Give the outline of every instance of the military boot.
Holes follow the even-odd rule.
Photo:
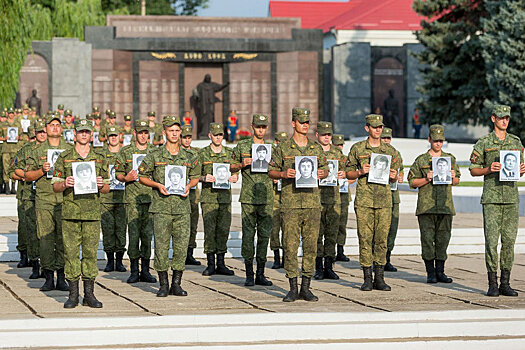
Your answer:
[[[391,291],[391,287],[385,283],[384,278],[384,266],[382,265],[376,264],[374,267],[374,274],[373,289],[384,291]]]
[[[333,271],[333,264],[334,258],[332,257],[325,257],[323,276],[324,279],[329,279],[338,280],[339,276]]]
[[[17,193],[16,184],[13,182],[11,186],[11,190],[10,192],[11,194],[15,194]]]
[[[497,297],[499,296],[499,292],[497,280],[497,273],[496,271],[492,272],[490,271],[487,273],[488,275],[489,288],[487,292],[487,296],[492,297]]]
[[[64,303],[64,308],[75,308],[79,303],[79,280],[73,281],[68,280],[69,290],[69,296],[68,300]]]
[[[452,283],[453,279],[448,277],[444,272],[444,267],[445,261],[443,260],[435,260],[435,264],[436,276],[437,282],[446,283]]]
[[[285,256],[284,249],[282,255],[281,259],[281,263],[280,268],[284,268],[285,266]]]
[[[10,194],[10,186],[8,181],[6,184],[5,182],[4,193],[6,194]]]
[[[50,291],[55,289],[54,278],[54,271],[45,269],[44,272],[46,280],[45,282],[40,289],[40,291]]]
[[[337,245],[337,254],[335,260],[335,261],[348,262],[351,260],[346,256],[345,257],[344,250],[344,246],[342,245]]]
[[[69,289],[69,287],[65,279],[64,268],[60,268],[62,269],[57,270],[57,277],[56,290],[64,291],[68,291]]]
[[[114,253],[106,252],[107,258],[107,263],[103,271],[106,272],[111,272],[115,270],[114,259]]]
[[[321,257],[316,257],[315,264],[316,264],[315,268],[314,279],[319,280],[325,279],[324,278],[324,273],[323,262],[323,258]]]
[[[253,286],[255,285],[254,276],[253,266],[253,262],[249,262],[245,261],[246,280],[245,281],[244,286]]]
[[[510,270],[502,269],[501,272],[499,291],[500,295],[506,296],[510,296],[514,297],[518,296],[518,294],[510,285]]]
[[[35,259],[30,262],[32,267],[32,273],[29,277],[29,279],[36,279],[40,278],[40,266],[39,259]]]
[[[363,271],[364,278],[364,282],[360,288],[361,291],[370,291],[373,289],[372,276],[372,267],[362,267]]]
[[[84,291],[83,306],[88,306],[92,308],[102,308],[103,304],[99,301],[96,298],[94,294],[94,285],[95,281],[93,280],[84,280],[83,283],[84,287]]]
[[[124,265],[123,264],[123,260],[124,252],[116,252],[115,270],[119,272],[125,272],[127,271]]]
[[[135,283],[139,281],[139,259],[131,259],[130,262],[131,273],[128,279],[127,278],[127,283],[131,283],[129,284]]]
[[[217,263],[216,274],[223,275],[231,276],[234,275],[234,271],[229,269],[225,266],[225,260],[224,262],[225,254],[226,253],[221,253],[217,254]]]
[[[206,276],[210,276],[215,274],[216,273],[215,264],[215,254],[211,253],[208,253],[207,256],[207,267],[202,273],[202,275]]]
[[[293,302],[297,300],[299,295],[298,294],[298,288],[297,277],[293,277],[295,278],[289,278],[289,282],[290,290],[287,294],[283,299],[283,302]]]
[[[434,260],[424,260],[426,270],[427,274],[427,283],[432,283],[430,284],[437,283],[437,278],[434,264]]]
[[[24,268],[30,266],[26,250],[22,250],[19,252],[20,258],[20,260],[17,265],[17,268]]]
[[[384,267],[384,270],[390,272],[397,272],[397,268],[396,268],[391,264],[390,260],[391,256],[391,252],[389,251],[387,251],[386,258],[387,261]]]
[[[279,249],[275,249],[274,251],[273,249],[274,255],[274,262],[272,266],[271,265],[271,269],[279,269],[281,267],[280,256],[280,251]]]
[[[266,278],[264,274],[265,265],[262,263],[257,262],[257,267],[256,271],[255,284],[257,285],[270,286],[274,284]]]
[[[0,194],[4,194],[5,192],[5,185],[6,184],[2,183],[0,185]]]
[[[307,301],[318,301],[318,297],[313,294],[310,289],[310,286],[311,278],[303,276],[301,282],[301,286],[298,298]]]
[[[160,282],[160,286],[159,290],[156,295],[158,296],[156,297],[167,297],[169,292],[169,288],[168,273],[167,271],[158,271],[159,280]]]
[[[152,283],[156,283],[157,279],[150,273],[150,259],[142,258],[141,259],[141,268],[140,277],[139,277],[141,282]]]
[[[187,255],[185,263],[185,265],[189,265],[200,266],[201,264],[201,262],[196,260],[193,256],[193,248],[188,247],[187,251]]]
[[[181,288],[181,282],[183,271],[173,270],[172,283],[169,293],[170,295],[181,296],[187,296],[187,292]]]

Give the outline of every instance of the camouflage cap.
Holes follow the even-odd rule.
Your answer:
[[[155,111],[151,111],[147,113],[148,117],[151,116],[155,116],[155,114],[156,116]]]
[[[306,108],[304,108],[294,107],[292,110],[292,120],[296,120],[302,123],[306,122],[310,120],[310,110]]]
[[[131,121],[132,119],[131,115],[127,114],[124,115],[124,120],[127,121]]]
[[[48,124],[50,123],[54,120],[58,120],[59,122],[61,121],[60,116],[61,115],[55,114],[49,114],[51,115],[47,115],[45,120],[47,125]]]
[[[322,121],[317,123],[317,133],[320,135],[331,134],[333,133],[332,124],[331,122]]]
[[[339,146],[344,144],[344,135],[340,134],[334,134],[332,138],[332,143],[335,145]]]
[[[45,130],[46,124],[44,121],[36,121],[34,124],[34,128],[35,132],[39,132]]]
[[[112,110],[110,109],[106,109],[105,114],[108,115],[110,114]]]
[[[119,135],[120,133],[120,129],[119,131],[118,127],[114,126],[111,126],[107,128],[107,134],[108,136],[115,135]]]
[[[177,116],[164,116],[162,122],[163,126],[168,127],[170,127],[175,124],[181,125],[180,118]]]
[[[29,106],[26,104],[25,103],[22,107],[22,109],[27,110],[25,109],[29,109]]]
[[[31,111],[36,111],[36,107],[31,107]]]
[[[445,128],[441,125],[436,124],[432,125],[431,125],[429,129],[429,136],[431,140],[436,141],[440,140],[443,141],[445,140],[444,129]]]
[[[69,109],[68,109],[64,111],[64,116],[71,116],[73,115],[71,110]]]
[[[144,131],[149,131],[149,122],[145,120],[137,120],[135,123],[134,128],[137,132]]]
[[[367,124],[371,126],[374,127],[384,126],[383,120],[383,116],[382,115],[374,114],[370,114],[365,116],[366,121],[366,125]]]
[[[99,111],[99,107],[97,106],[93,106],[92,109],[93,114],[94,113],[98,113]]]
[[[36,129],[32,126],[29,126],[28,129],[28,137],[31,139],[36,137],[35,130]]]
[[[253,114],[252,119],[252,125],[257,126],[267,126],[268,124],[268,116],[261,114],[255,113],[257,114]]]
[[[214,135],[224,134],[224,128],[222,123],[210,123],[209,128],[211,134]]]
[[[21,112],[22,114],[22,110],[23,109],[20,108],[16,109],[16,112],[20,114]]]
[[[7,111],[8,114],[13,113],[15,113],[15,111],[13,107],[9,107]]]
[[[80,119],[82,120],[77,120],[75,123],[75,129],[76,131],[87,130],[92,131],[93,129],[92,123],[89,121],[85,119]]]
[[[0,117],[6,117],[6,112],[5,111],[1,111],[0,113]]]
[[[112,110],[109,114],[109,117],[112,118],[116,118],[116,113],[113,111]]]
[[[91,114],[92,119],[101,119],[101,116],[98,114]]]
[[[493,109],[492,115],[496,116],[500,118],[507,116],[509,116],[510,118],[511,107],[506,105],[495,105]]]
[[[57,109],[60,110],[64,110],[64,105],[62,104],[58,104]]]
[[[281,132],[277,132],[275,135],[275,139],[279,142],[282,142],[288,140],[288,134],[286,132],[282,131]]]
[[[193,134],[193,129],[191,125],[186,125],[182,127],[182,132],[181,136],[192,136]]]
[[[85,119],[89,120],[93,120],[93,115],[91,114],[86,114]]]
[[[387,127],[384,127],[382,131],[381,138],[392,138],[392,129]]]

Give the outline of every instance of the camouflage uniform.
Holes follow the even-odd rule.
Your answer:
[[[4,141],[2,149],[2,158],[3,176],[3,180],[7,185],[9,182],[9,173],[8,173],[12,158],[14,158],[16,154],[23,144],[23,141],[17,141],[16,143],[12,143]],[[12,121],[8,119],[2,127],[0,137],[7,138],[9,133],[7,133],[8,127],[16,127],[21,140],[22,128],[20,124],[16,119]],[[13,188],[14,186],[14,180],[13,182]]]
[[[189,243],[188,247],[193,250],[197,247],[196,242],[197,229],[199,216],[199,210],[198,205],[200,197],[200,191],[196,185],[195,188],[190,189],[190,193],[189,196],[191,212],[190,232]],[[192,135],[188,133],[192,131],[191,127],[184,126],[182,131],[181,136]],[[199,148],[189,146],[191,147],[185,150],[196,156],[198,155]]]

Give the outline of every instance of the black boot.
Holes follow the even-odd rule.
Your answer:
[[[44,272],[46,280],[42,287],[41,286],[40,291],[50,291],[55,289],[54,278],[54,272],[53,270],[49,270],[45,269]]]
[[[264,274],[265,265],[262,263],[257,263],[256,275],[255,280],[255,284],[257,285],[270,286],[274,284],[266,278]]]
[[[437,281],[443,283],[452,283],[453,279],[448,277],[444,272],[444,267],[445,261],[443,260],[435,260],[435,264],[436,276]]]
[[[84,306],[88,306],[92,308],[102,308],[103,304],[99,301],[96,298],[94,294],[94,280],[85,280],[83,281],[84,289],[84,293],[83,304]]]
[[[301,284],[301,288],[299,294],[299,299],[302,299],[306,301],[318,301],[318,297],[313,294],[310,290],[310,286],[311,278],[303,276],[302,279]]]
[[[0,194],[5,194],[5,185],[6,184],[2,183],[0,185]]]
[[[332,257],[325,257],[324,267],[323,274],[324,279],[330,279],[337,280],[340,278],[339,277],[333,270],[333,264],[334,258]]]
[[[360,288],[361,291],[370,291],[373,289],[372,276],[372,267],[362,267],[363,271],[364,278],[364,282]]]
[[[150,259],[142,258],[141,259],[141,269],[140,276],[139,278],[141,282],[152,283],[156,283],[157,279],[150,273]]]
[[[253,286],[255,285],[254,276],[253,266],[253,262],[249,262],[245,261],[246,279],[244,285],[247,286]]]
[[[373,289],[384,291],[391,291],[391,287],[385,283],[384,278],[384,267],[383,265],[375,264],[374,269],[374,274]]]
[[[68,291],[69,289],[69,287],[65,279],[64,268],[60,268],[62,269],[57,270],[57,277],[56,290],[64,291]]]
[[[68,300],[64,303],[64,308],[75,308],[79,303],[79,280],[73,281],[68,280],[69,288],[69,296]]]
[[[323,259],[322,257],[316,257],[315,264],[316,265],[315,268],[314,279],[319,280],[325,279],[324,278]]]
[[[434,264],[434,260],[424,260],[426,270],[427,274],[427,283],[432,283],[430,284],[437,283],[437,278],[435,269]]]
[[[274,262],[272,266],[271,265],[271,269],[279,269],[281,267],[280,256],[280,250],[278,249],[274,250],[273,249],[274,255]]]
[[[497,280],[497,271],[491,272],[489,270],[488,275],[489,288],[487,292],[487,296],[492,297],[497,297],[499,296],[499,292]]]
[[[10,192],[11,194],[15,194],[17,193],[16,184],[13,182],[11,186],[11,190]]]
[[[106,252],[107,258],[107,263],[103,271],[106,272],[111,272],[115,270],[114,259],[114,253]]]
[[[156,295],[158,296],[156,297],[167,297],[169,292],[169,288],[168,273],[167,271],[158,271],[159,280],[160,282],[160,286],[159,290]]]
[[[215,264],[215,254],[211,253],[208,253],[207,256],[207,265],[206,269],[202,272],[202,275],[206,276],[210,276],[215,274],[216,273]]]
[[[119,272],[125,272],[127,271],[122,261],[123,261],[124,252],[116,252],[116,259],[115,266],[115,270]]]
[[[135,283],[139,281],[139,259],[131,259],[130,262],[131,273],[128,279],[127,278],[127,283],[131,283],[129,284]]]
[[[387,261],[384,267],[384,270],[390,272],[397,272],[397,268],[396,268],[392,265],[390,261],[391,253],[390,251],[387,251],[386,258]]]
[[[181,282],[183,271],[173,270],[172,283],[169,293],[170,295],[181,296],[187,296],[187,292],[181,288]]]
[[[10,186],[8,181],[5,185],[4,192],[6,194],[10,194]]]
[[[20,260],[17,265],[17,268],[21,268],[30,267],[26,249],[19,252],[20,256]]]
[[[32,267],[32,273],[29,277],[29,279],[36,279],[40,278],[40,266],[39,259],[35,259],[30,262]]]
[[[188,247],[187,251],[187,255],[185,263],[185,265],[189,265],[200,266],[201,264],[201,262],[196,260],[193,256],[193,248]]]
[[[344,249],[343,245],[337,245],[337,253],[335,261],[348,262],[351,260],[344,254]]]
[[[234,275],[234,271],[229,269],[225,266],[225,260],[224,262],[225,254],[226,253],[221,253],[217,254],[217,263],[216,274],[223,275],[231,276]]]
[[[501,273],[499,291],[500,295],[506,296],[510,296],[514,297],[518,296],[518,294],[510,285],[510,270],[501,269]]]
[[[298,298],[298,290],[297,277],[293,277],[295,278],[289,278],[289,282],[290,290],[287,294],[283,299],[283,302],[293,302],[297,300]]]

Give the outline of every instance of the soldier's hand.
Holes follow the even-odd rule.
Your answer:
[[[190,188],[187,184],[185,188],[184,194],[181,194],[181,197],[187,197],[189,194],[191,187]]]
[[[492,164],[491,162],[490,171],[493,172],[499,172],[501,169],[501,163],[497,162],[493,162]]]
[[[398,183],[403,183],[404,179],[403,178],[403,173],[400,172],[398,175]]]
[[[370,169],[370,164],[364,164],[362,167],[361,171],[361,175],[365,175],[369,173]]]
[[[398,180],[397,176],[397,172],[398,173],[396,169],[390,169],[389,174],[390,181],[391,180]]]
[[[74,187],[74,182],[75,184],[74,177],[72,176],[68,176],[65,181],[65,186],[69,188]]]
[[[229,181],[231,183],[236,183],[238,180],[238,174],[232,174],[234,175],[230,176]]]
[[[252,158],[245,158],[244,160],[243,158],[242,166],[245,167],[252,164],[253,160]]]
[[[426,179],[430,182],[432,182],[433,176],[433,171],[429,171],[427,174]]]
[[[521,163],[520,166],[520,176],[524,174],[525,172],[525,163]]]
[[[210,174],[207,174],[205,177],[205,182],[215,182],[215,177]]]
[[[346,177],[346,173],[343,171],[338,171],[337,174],[337,178],[340,179],[345,179]]]
[[[100,190],[104,185],[104,181],[102,177],[100,176],[98,176],[96,178],[97,186]]]
[[[276,184],[277,184],[279,180],[275,179],[272,179],[273,183]]]
[[[125,177],[126,182],[136,181],[134,180],[138,179],[138,174],[136,170],[132,169]]]
[[[161,194],[165,195],[166,196],[170,195],[167,190],[165,186],[164,185],[159,183],[157,187],[157,188]]]
[[[51,164],[48,162],[44,162],[42,166],[42,171],[45,173],[47,173],[50,169],[51,168]]]
[[[283,171],[284,175],[283,178],[285,178],[290,179],[295,178],[296,174],[296,171],[293,169],[287,169],[284,173]]]
[[[451,170],[451,178],[454,179],[455,179],[455,170]]]

